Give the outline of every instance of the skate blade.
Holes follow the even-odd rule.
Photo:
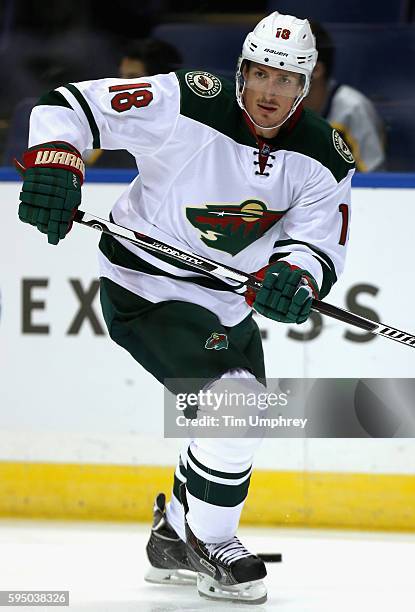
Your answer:
[[[162,569],[150,567],[147,571],[144,577],[145,581],[155,584],[185,585],[196,585],[197,581],[196,573],[190,570],[174,569]]]
[[[205,574],[199,573],[197,577],[197,584],[199,595],[212,600],[223,601],[231,601],[239,603],[254,604],[261,604],[267,602],[267,590],[265,585],[262,580],[248,582],[237,585],[222,585],[217,581]]]

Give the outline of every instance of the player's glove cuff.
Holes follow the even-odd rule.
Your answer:
[[[85,176],[85,165],[79,152],[74,146],[62,141],[54,141],[34,146],[28,149],[23,156],[23,165],[15,159],[15,164],[18,170],[23,173],[29,168],[56,168],[70,171],[76,174],[79,178],[82,186]]]

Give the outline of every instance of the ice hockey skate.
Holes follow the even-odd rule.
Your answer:
[[[205,543],[198,539],[190,528],[185,517],[185,524],[187,544],[187,554],[190,564],[197,572],[197,587],[200,596],[214,600],[253,604],[261,604],[267,601],[267,592],[266,587],[262,580],[267,574],[264,562],[256,555],[248,551],[242,543],[235,536],[224,542],[212,544]],[[184,491],[182,486],[181,496],[184,503],[186,514],[188,510]]]
[[[151,566],[144,577],[147,582],[161,584],[165,583],[183,585],[196,584],[196,573],[192,568],[188,560],[186,544],[182,541],[176,532],[168,522],[166,516],[165,508],[166,504],[166,499],[164,493],[160,493],[156,498],[154,506],[153,523],[150,537],[146,548],[147,556]]]

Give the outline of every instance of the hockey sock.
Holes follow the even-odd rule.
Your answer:
[[[166,511],[167,519],[170,524],[183,541],[186,541],[184,521],[184,511],[183,506],[180,500],[180,487],[182,483],[186,483],[187,448],[189,441],[186,442],[180,455],[174,476],[174,482],[171,500],[166,507]]]
[[[248,491],[252,469],[253,456],[262,439],[244,435],[243,437],[227,438],[197,438],[190,443],[187,454],[186,485],[189,510],[187,517],[188,524],[196,537],[205,542],[218,543],[233,537],[236,532],[242,510]],[[242,370],[228,371],[222,378],[216,381],[209,387],[212,393],[220,393],[226,378],[235,378],[243,392],[264,393],[264,388],[250,372]]]

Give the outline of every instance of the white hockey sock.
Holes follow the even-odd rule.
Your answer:
[[[208,543],[219,543],[231,538],[235,535],[248,490],[252,468],[253,455],[261,442],[260,438],[245,436],[232,438],[196,438],[189,446],[187,455],[186,484],[189,511],[187,518],[189,526],[198,539]],[[221,378],[233,378],[237,380],[243,393],[263,393],[265,389],[248,371],[229,371]],[[219,379],[209,387],[212,392],[220,393],[224,382]]]
[[[166,513],[167,519],[170,524],[183,541],[186,541],[184,521],[184,511],[183,506],[180,501],[180,485],[186,482],[187,450],[190,440],[186,440],[183,445],[175,472],[173,493],[169,502],[166,507]]]
[[[170,502],[166,505],[166,513],[167,519],[170,524],[179,536],[184,542],[186,541],[184,519],[184,511],[183,506],[176,497],[175,495],[172,495]]]

